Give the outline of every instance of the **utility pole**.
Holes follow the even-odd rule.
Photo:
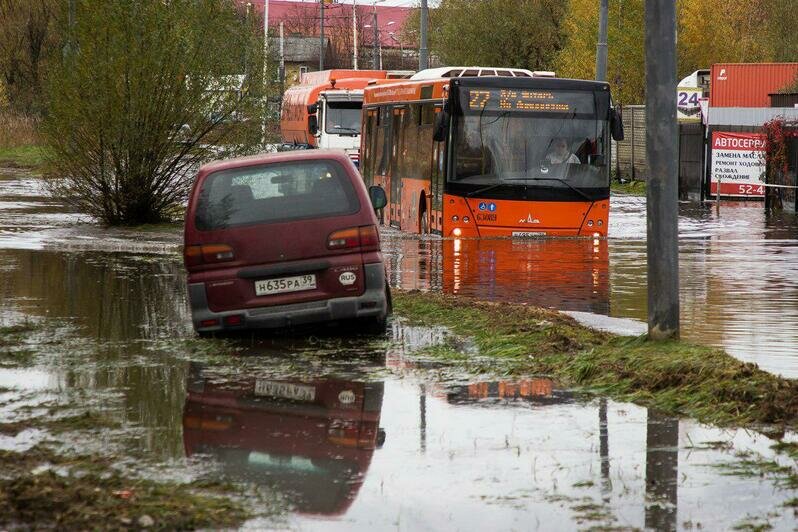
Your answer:
[[[380,55],[378,47],[379,47],[379,39],[378,18],[375,3],[374,7],[373,20],[373,31],[374,35],[373,37],[374,41],[373,48],[373,69],[378,70],[380,65],[379,56]]]
[[[282,20],[279,25],[279,78],[281,86],[281,93],[284,92],[285,86],[285,58],[284,47],[285,43],[284,30],[284,23]]]
[[[262,144],[265,148],[267,137],[268,103],[269,86],[270,86],[268,73],[269,43],[268,35],[269,13],[269,0],[264,0],[263,29],[264,44],[263,45],[263,85],[264,89],[263,104],[262,142]]]
[[[427,0],[421,0],[420,27],[419,67],[419,71],[424,70],[429,68],[428,41],[428,19],[429,15],[428,8],[428,4]]]
[[[648,337],[653,340],[664,340],[679,337],[678,228],[677,133],[676,108],[673,104],[673,97],[676,92],[676,48],[675,39],[676,17],[675,2],[671,0],[647,0],[645,4],[646,38],[646,128],[647,158],[650,169],[647,184],[647,252],[648,274]]]
[[[354,0],[353,5],[353,69],[358,71],[358,40],[357,17],[357,0]]]
[[[319,70],[322,71],[324,70],[324,12],[324,6],[325,0],[320,0],[320,41],[319,64]]]
[[[599,34],[598,38],[596,54],[596,81],[607,81],[607,55],[608,51],[607,47],[608,33],[608,6],[609,0],[600,0]]]

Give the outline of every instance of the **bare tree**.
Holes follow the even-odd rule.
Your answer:
[[[57,52],[58,44],[56,16],[59,3],[46,0],[0,0],[0,70],[10,108],[20,112],[36,112],[41,110],[43,105],[43,80],[47,64]]]

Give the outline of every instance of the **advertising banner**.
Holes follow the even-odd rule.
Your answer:
[[[717,194],[717,185],[720,180],[720,192],[722,196],[752,197],[764,197],[765,191],[764,182],[766,169],[765,154],[765,136],[757,133],[742,133],[712,132],[712,158],[710,178],[710,190],[712,195]]]
[[[703,95],[703,89],[699,87],[679,87],[677,90],[677,120],[680,122],[701,122],[701,108],[700,101]]]

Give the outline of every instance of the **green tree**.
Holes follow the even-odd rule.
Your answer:
[[[439,7],[431,12],[429,44],[431,52],[439,57],[445,65],[472,65],[499,66],[545,70],[551,68],[553,60],[563,41],[562,20],[565,10],[564,3],[559,0],[442,0]],[[418,20],[408,22],[405,32],[409,39],[416,39]]]
[[[240,150],[252,149],[260,142],[262,42],[253,22],[237,12],[232,0],[123,0],[78,0],[72,52],[65,54],[50,76],[49,113],[44,125],[45,138],[53,154],[53,165],[59,178],[51,182],[52,193],[84,212],[107,224],[134,224],[167,222],[179,215],[198,164],[215,156],[215,146],[229,144]]]

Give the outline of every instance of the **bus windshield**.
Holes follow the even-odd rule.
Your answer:
[[[328,102],[327,108],[326,125],[326,132],[332,134],[345,135],[359,135],[361,131],[361,116],[362,102],[334,102]]]
[[[588,188],[607,188],[609,183],[606,121],[597,119],[594,113],[573,112],[569,113],[532,113],[523,111],[491,109],[485,107],[480,111],[467,111],[456,119],[453,148],[454,172],[450,173],[449,182],[457,184],[487,186],[495,185],[548,187],[577,189]]]

